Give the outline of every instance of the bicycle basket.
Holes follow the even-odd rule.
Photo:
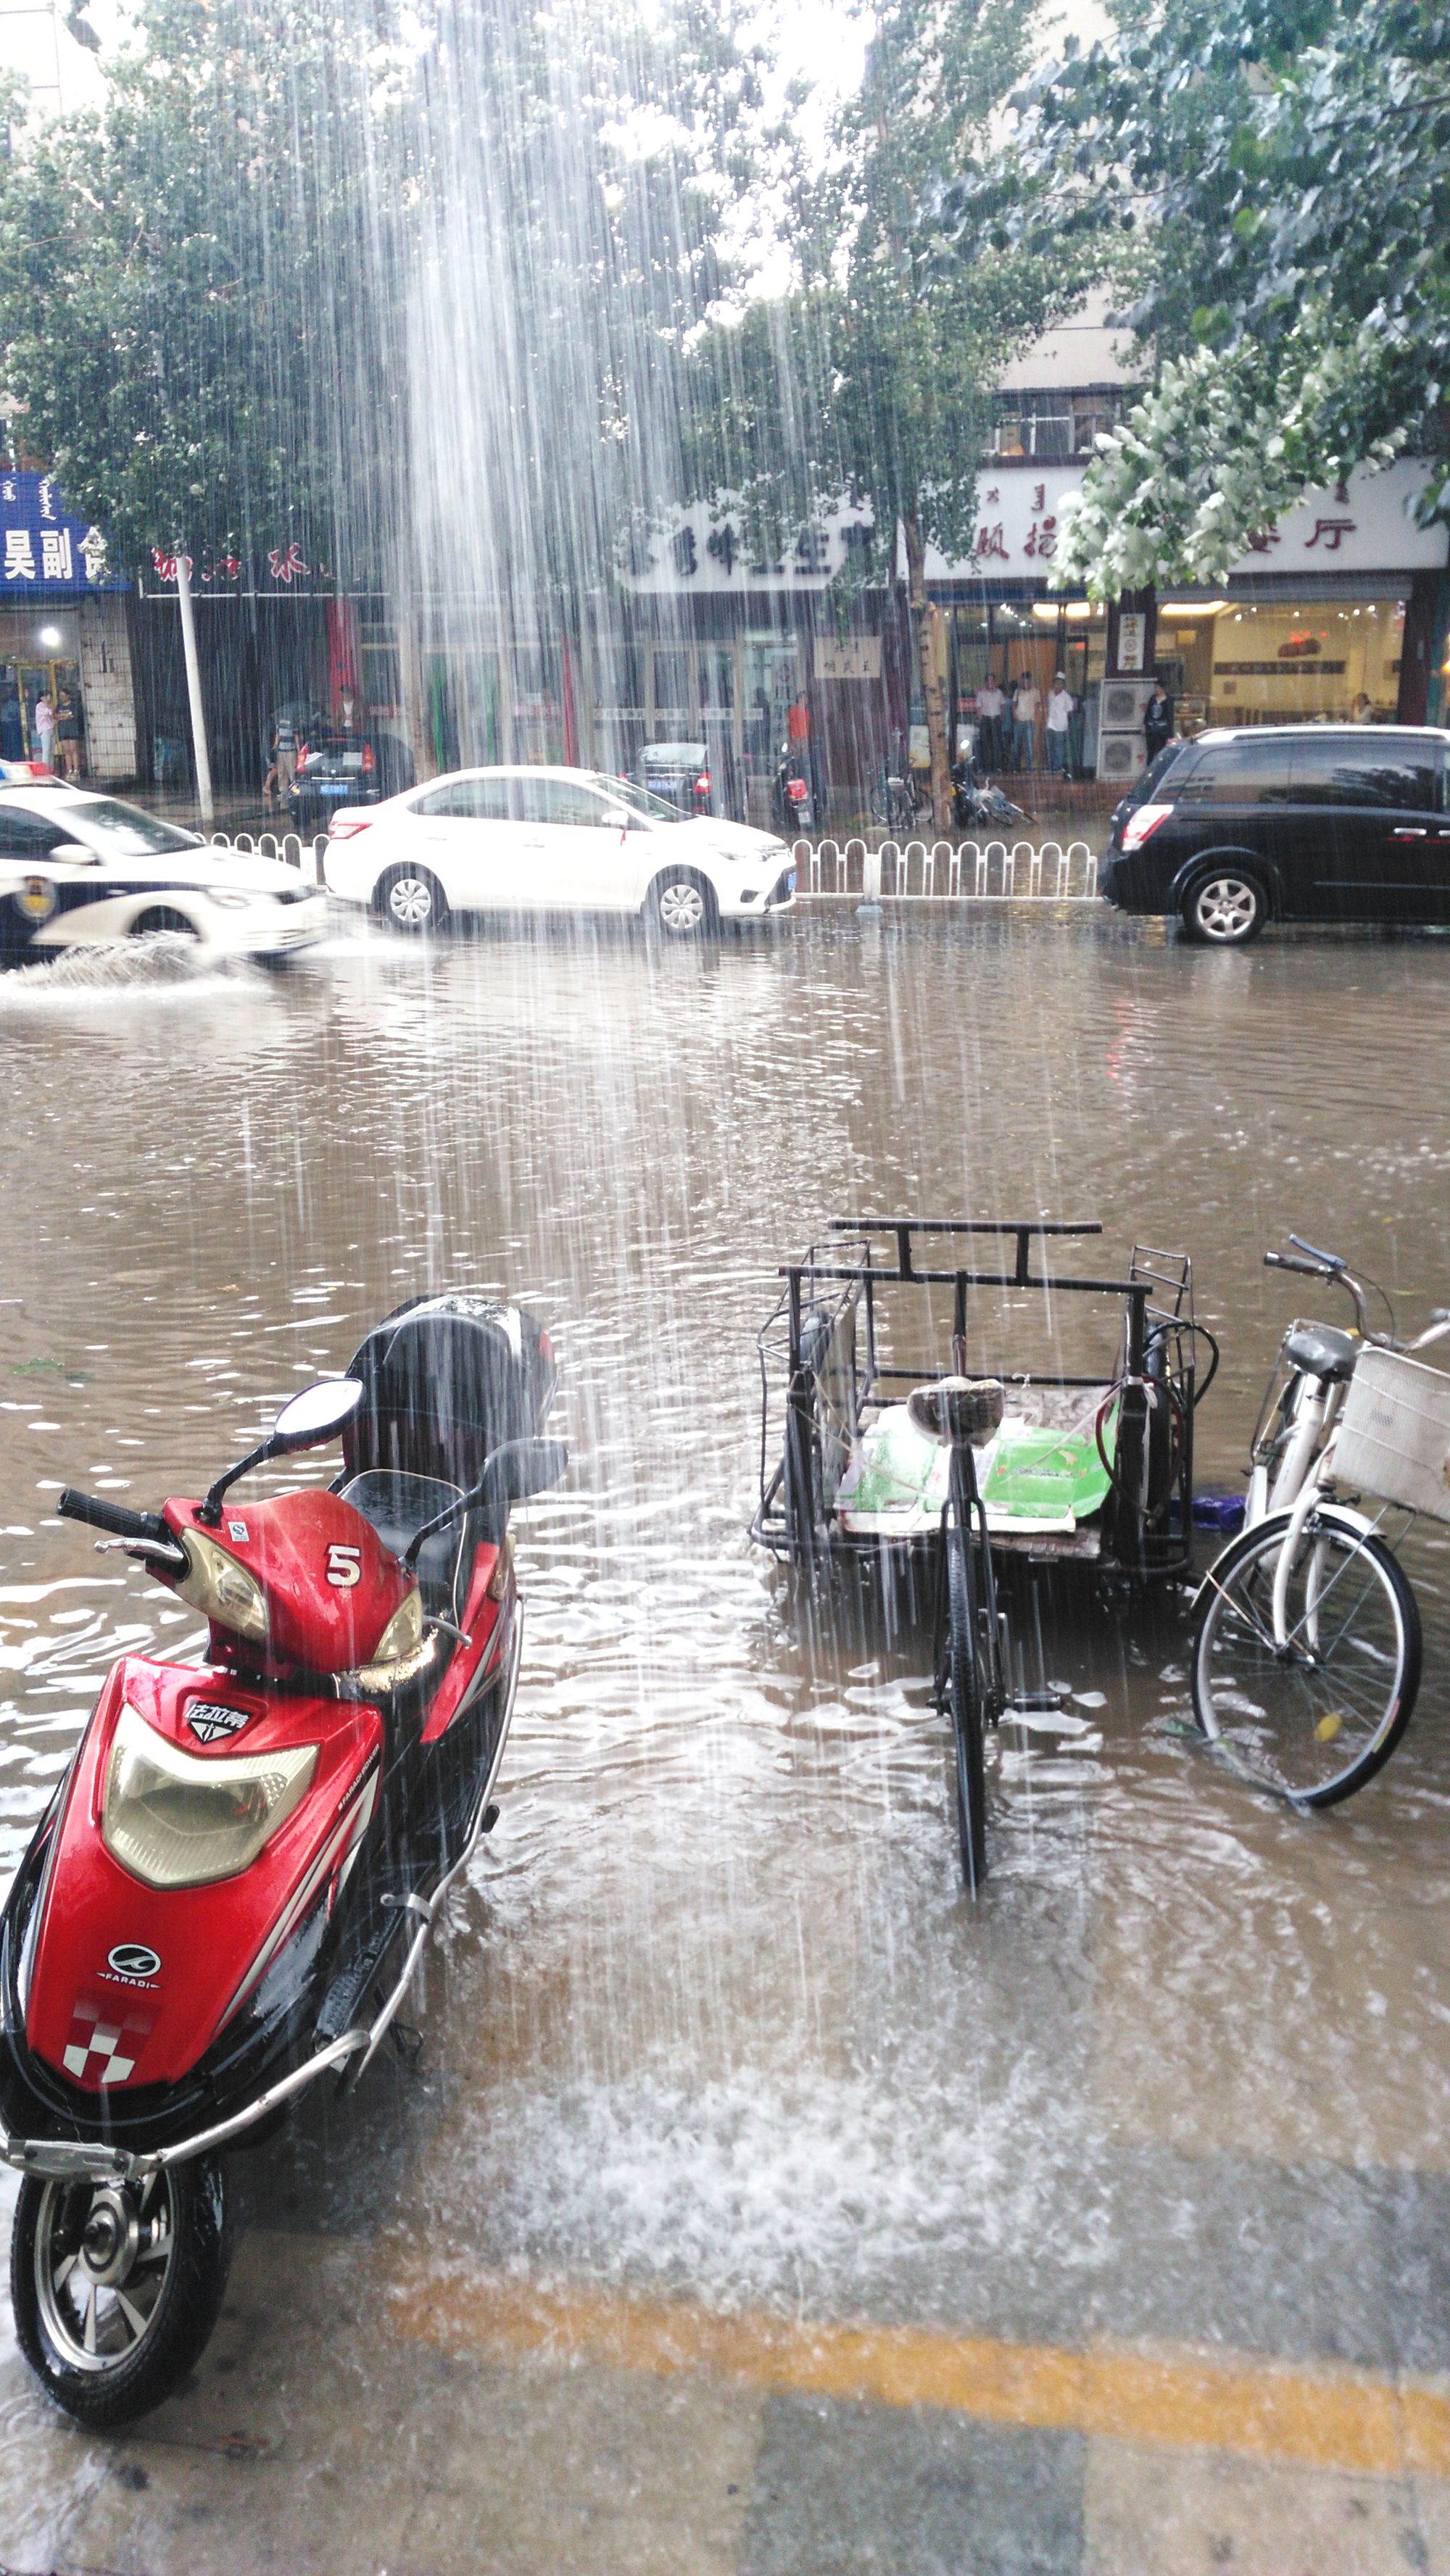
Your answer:
[[[1333,1468],[1334,1483],[1366,1490],[1400,1507],[1450,1522],[1450,1375],[1397,1353],[1367,1347],[1358,1357],[1340,1422]]]

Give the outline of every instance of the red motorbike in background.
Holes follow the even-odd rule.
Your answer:
[[[231,2252],[224,2150],[262,2139],[320,2076],[355,2085],[392,2022],[447,1890],[497,1816],[490,1799],[512,1713],[522,1617],[507,1526],[511,1505],[554,1484],[567,1464],[563,1444],[540,1437],[557,1375],[548,1338],[521,1308],[465,1291],[414,1300],[368,1334],[342,1379],[318,1382],[283,1405],[270,1435],[198,1501],[169,1499],[156,1515],[66,1490],[57,1510],[101,1529],[210,1622],[204,1663],[126,1654],[113,1666],[67,1772],[30,1843],[0,1921],[0,2154],[25,2176],[14,2221],[10,2282],[19,2344],[51,2397],[90,2428],[118,2427],[158,2404],[199,2357],[219,2312]],[[238,1481],[268,1461],[342,1437],[345,1468],[336,1484],[237,1501]]]

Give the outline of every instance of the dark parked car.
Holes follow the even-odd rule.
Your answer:
[[[322,726],[308,729],[298,745],[296,770],[289,796],[289,819],[293,828],[305,834],[326,830],[337,808],[382,801],[414,784],[413,765],[404,745],[395,737],[384,733],[366,735]]]
[[[1450,732],[1429,728],[1308,725],[1213,731],[1165,747],[1116,811],[1100,882],[1104,896],[1123,911],[1178,915],[1188,937],[1214,944],[1241,944],[1255,937],[1267,920],[1450,924],[1450,812],[1447,808],[1446,761]]]

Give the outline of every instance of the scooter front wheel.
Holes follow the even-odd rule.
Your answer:
[[[21,2189],[12,2231],[10,2292],[20,2348],[51,2398],[78,2422],[95,2431],[119,2428],[162,2403],[198,2359],[218,2316],[230,2263],[231,2229],[224,2167],[217,2158],[205,2158],[159,2171],[138,2184],[27,2178]]]

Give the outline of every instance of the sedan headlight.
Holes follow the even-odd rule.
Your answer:
[[[252,1573],[204,1533],[188,1528],[179,1533],[180,1542],[190,1561],[191,1572],[174,1587],[179,1597],[219,1624],[254,1642],[265,1643],[268,1632],[267,1608],[263,1592]]]
[[[123,1867],[152,1887],[172,1889],[207,1883],[245,1870],[295,1809],[311,1784],[317,1762],[317,1746],[289,1747],[250,1756],[201,1758],[187,1754],[153,1729],[128,1704],[123,1706],[107,1764],[101,1832],[105,1846]]]

